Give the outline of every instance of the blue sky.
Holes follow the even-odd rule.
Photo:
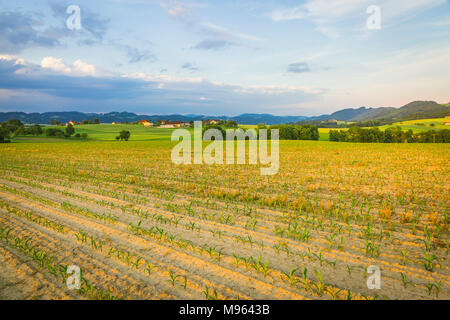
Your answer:
[[[349,107],[401,106],[415,100],[432,100],[442,103],[450,103],[450,2],[446,0],[369,0],[239,1],[166,0],[56,1],[17,1],[0,1],[0,111],[44,112],[49,111],[82,111],[97,112],[126,111],[149,114],[166,114],[171,113],[217,115],[234,115],[244,113],[269,113],[281,115],[318,115]],[[71,30],[65,25],[69,15],[66,10],[70,4],[81,8],[81,30]],[[366,23],[371,14],[366,12],[370,5],[379,6],[381,15],[381,29],[368,29]]]

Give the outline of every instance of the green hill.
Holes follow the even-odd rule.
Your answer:
[[[450,104],[439,104],[433,101],[414,101],[400,108],[385,107],[379,108],[369,108],[363,107],[356,109],[345,109],[335,112],[330,115],[318,117],[317,120],[329,120],[331,119],[350,122],[373,120],[378,120],[386,122],[393,122],[419,119],[442,118],[450,114]]]

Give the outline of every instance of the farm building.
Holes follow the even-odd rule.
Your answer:
[[[189,123],[178,121],[167,121],[163,122],[165,123],[161,122],[160,128],[177,128],[189,126]]]
[[[144,125],[146,127],[152,127],[153,125],[153,123],[151,121],[147,120],[140,120],[139,123],[140,124]]]
[[[67,121],[66,126],[68,126],[70,124],[73,126],[77,124],[77,122],[72,120],[68,122]]]

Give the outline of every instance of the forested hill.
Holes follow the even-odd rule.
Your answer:
[[[162,120],[183,121],[214,119],[233,120],[240,124],[246,124],[253,125],[261,123],[269,125],[273,124],[294,123],[301,121],[316,120],[364,121],[369,120],[396,121],[420,119],[421,118],[440,118],[450,115],[450,104],[439,104],[433,101],[414,101],[400,108],[387,107],[381,108],[368,108],[364,107],[353,109],[345,109],[326,115],[312,117],[300,116],[279,116],[268,114],[243,114],[236,116],[228,116],[182,115],[178,114],[166,115],[139,115],[134,113],[126,112],[95,113],[67,112],[26,113],[22,112],[0,112],[0,123],[12,119],[18,119],[25,123],[49,124],[51,120],[59,121],[63,123],[71,120],[79,122],[96,118],[102,123],[121,122],[133,122],[146,119],[154,121]]]

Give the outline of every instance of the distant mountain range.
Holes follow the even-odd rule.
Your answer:
[[[92,120],[97,117],[101,123],[124,122],[133,122],[141,120],[151,120],[155,122],[159,120],[184,121],[186,122],[199,120],[214,119],[233,120],[240,124],[257,124],[261,123],[272,124],[278,124],[296,122],[310,119],[309,117],[301,116],[276,116],[268,114],[244,114],[237,116],[215,116],[193,115],[182,115],[178,114],[160,115],[139,115],[134,113],[124,112],[96,113],[68,112],[25,113],[23,112],[8,112],[4,113],[0,113],[0,122],[6,121],[10,119],[18,119],[27,124],[33,123],[44,124],[48,124],[52,119],[64,123],[72,120],[79,122],[86,120]]]
[[[368,120],[397,121],[425,118],[436,118],[443,117],[450,114],[450,104],[445,105],[430,101],[416,101],[399,108],[388,107],[378,108],[369,108],[363,107],[356,109],[344,109],[331,114],[312,117],[300,116],[277,116],[269,114],[243,114],[236,116],[215,116],[193,115],[181,115],[177,114],[167,115],[139,115],[134,113],[124,112],[96,113],[68,112],[26,113],[22,112],[0,112],[0,122],[6,121],[10,119],[19,119],[24,123],[31,124],[29,123],[48,124],[52,119],[64,123],[72,120],[76,121],[91,120],[97,117],[101,123],[124,122],[133,122],[148,119],[154,121],[162,120],[183,121],[214,119],[233,120],[240,124],[248,124],[252,125],[262,123],[270,125],[272,124],[295,123],[300,121],[317,120],[363,121]]]
[[[343,121],[358,121],[373,120],[392,121],[411,120],[423,118],[436,118],[445,117],[446,115],[450,115],[450,104],[445,105],[439,104],[433,101],[414,101],[400,108],[387,107],[379,108],[369,108],[363,107],[356,109],[346,109],[338,111],[330,115],[326,115],[318,117],[313,120],[328,120],[333,119]]]

